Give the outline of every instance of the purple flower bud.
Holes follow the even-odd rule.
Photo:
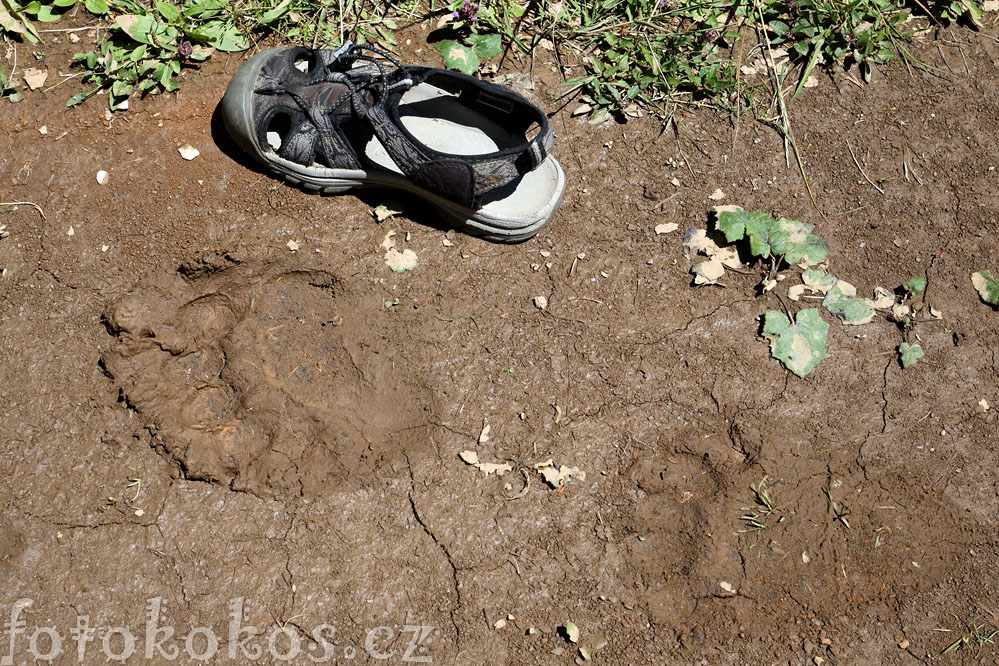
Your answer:
[[[193,48],[190,42],[183,42],[178,45],[177,50],[179,60],[185,61],[190,58],[193,52]]]
[[[465,21],[472,22],[476,22],[476,15],[481,6],[477,5],[472,5],[468,0],[464,0],[461,6],[454,14],[457,17]]]

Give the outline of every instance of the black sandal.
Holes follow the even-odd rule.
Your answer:
[[[228,132],[247,153],[289,181],[312,191],[336,193],[364,185],[400,188],[421,196],[465,230],[495,241],[516,242],[531,237],[549,222],[564,194],[565,176],[558,162],[548,155],[554,139],[544,112],[523,97],[503,87],[452,71],[420,66],[404,66],[379,49],[347,44],[336,50],[311,50],[298,47],[272,48],[253,57],[242,66],[228,86],[221,105]],[[540,129],[532,139],[525,134],[535,125]]]

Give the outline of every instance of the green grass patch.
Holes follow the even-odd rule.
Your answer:
[[[154,0],[0,0],[0,36],[34,45],[43,39],[42,26],[85,12],[95,16],[105,38],[96,50],[76,55],[86,89],[68,100],[74,106],[101,90],[107,91],[110,109],[118,109],[135,92],[146,94],[176,90],[181,70],[220,51],[245,51],[266,37],[313,46],[337,46],[343,39],[395,48],[399,28],[428,20],[441,64],[472,73],[506,58],[531,59],[542,48],[560,71],[568,88],[578,93],[594,121],[640,109],[666,117],[677,104],[697,104],[735,111],[754,105],[759,83],[784,86],[792,72],[798,77],[796,93],[816,68],[857,68],[863,78],[869,78],[871,67],[898,56],[911,59],[906,47],[916,24],[908,22],[914,9],[934,22],[962,21],[971,26],[981,25],[982,13],[975,0],[946,1],[928,5],[919,0],[753,0],[523,0],[519,2],[484,0],[378,2],[374,0],[189,0],[182,2]],[[0,93],[17,102],[20,83],[0,66]]]

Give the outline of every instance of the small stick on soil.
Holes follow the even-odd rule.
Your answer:
[[[945,55],[942,49],[938,43],[937,48],[947,68],[952,75],[956,75],[954,71],[947,60]]]
[[[60,86],[67,82],[80,76],[82,76],[83,72],[78,73],[70,75],[63,75],[60,71],[59,76],[63,77],[61,81],[45,89],[44,92],[49,92],[55,88]]]
[[[37,31],[43,33],[60,33],[64,32],[67,33],[91,30],[96,31],[101,28],[98,26],[88,26],[84,27],[71,28],[57,29],[47,29]]]
[[[883,195],[885,194],[883,189],[873,181],[869,177],[861,166],[848,140],[846,142],[848,149],[855,164],[859,171],[868,183],[871,185]]]
[[[16,201],[14,202],[0,202],[0,206],[18,206],[25,205],[34,207],[39,213],[42,219],[45,221],[46,217],[40,206],[32,202],[24,201]]]

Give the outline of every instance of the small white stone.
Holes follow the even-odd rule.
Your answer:
[[[200,155],[200,151],[189,144],[185,144],[177,148],[182,158],[189,161],[194,159]]]

